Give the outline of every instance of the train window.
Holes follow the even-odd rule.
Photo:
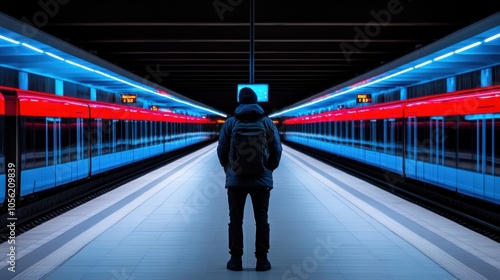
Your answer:
[[[344,144],[345,140],[345,136],[346,132],[345,133],[346,127],[346,122],[344,121],[340,121],[338,124],[338,143],[340,144]]]
[[[352,145],[353,143],[353,138],[355,129],[354,125],[354,121],[347,121],[346,124],[346,142],[348,145]]]
[[[135,121],[134,119],[132,129],[132,142],[131,149],[135,149],[139,147],[140,147],[140,121]]]
[[[168,123],[166,122],[162,122],[161,125],[161,137],[162,143],[165,143],[166,141],[167,129]]]
[[[149,146],[150,140],[151,139],[150,136],[150,121],[142,121],[143,135],[143,139],[142,144],[143,142],[143,147],[145,147]]]
[[[114,121],[112,120],[102,120],[102,126],[101,134],[102,132],[101,148],[102,146],[101,155],[103,155],[113,153],[114,141]]]
[[[366,121],[366,133],[364,134],[368,134],[365,137],[366,141],[365,142],[366,148],[370,150],[376,150],[377,131],[376,130],[377,121],[376,120]]]
[[[402,156],[403,154],[403,148],[404,134],[403,136],[404,128],[404,123],[403,119],[397,119],[393,121],[391,121],[391,125],[389,130],[393,133],[387,138],[391,139],[391,143],[393,143],[394,147],[395,155]]]
[[[71,137],[72,128],[71,127],[71,119],[61,119],[56,125],[57,129],[56,133],[57,137],[56,140],[57,144],[56,147],[58,148],[57,163],[58,164],[66,163],[71,161],[71,157],[70,153],[72,141],[76,141],[76,135]]]
[[[444,133],[444,121],[443,117],[431,117],[429,123],[429,129],[430,127],[429,136],[430,136],[429,140],[429,154],[430,162],[440,165],[444,165],[444,148],[446,139],[446,135]]]
[[[154,133],[154,144],[157,145],[161,144],[161,123],[156,121],[154,123],[153,135]]]
[[[333,140],[336,143],[338,141],[339,133],[339,127],[341,122],[334,122]]]
[[[485,120],[485,127],[484,125],[485,133],[485,155],[484,159],[485,169],[486,174],[492,175],[494,176],[499,174],[500,162],[499,164],[500,157],[499,147],[495,147],[495,136],[499,137],[500,129],[499,119],[491,118]]]
[[[374,140],[373,135],[373,128],[372,128],[374,123],[371,121],[364,121],[364,132],[363,147],[368,150],[370,150],[373,148],[373,144],[372,141]]]
[[[476,120],[467,120],[462,116],[460,116],[457,122],[457,143],[458,147],[457,152],[457,164],[458,168],[462,169],[476,171],[476,160],[475,156],[477,153],[478,147],[478,125],[477,127],[478,121]]]
[[[161,144],[161,123],[156,121],[154,123],[154,128],[153,132],[154,136],[154,144],[157,145]]]
[[[133,130],[134,122],[132,121],[126,120],[125,123],[125,150],[133,149],[132,148]]]
[[[328,129],[329,127],[328,122],[322,122],[322,128],[321,133],[323,137],[321,139],[326,142],[328,141]]]
[[[88,133],[89,133],[88,127],[89,124],[87,119],[79,118],[77,122],[77,126],[79,127],[78,131],[77,136],[79,139],[79,144],[80,148],[79,152],[77,149],[78,156],[78,159],[85,159],[89,158],[89,137]]]
[[[145,121],[145,145],[148,146],[152,145],[153,136],[152,125],[153,122],[151,121]]]
[[[458,140],[457,134],[458,130],[457,131],[458,120],[456,116],[450,117],[444,117],[444,131],[443,135],[444,147],[444,165],[456,168],[458,164],[457,160]]]
[[[141,137],[140,139],[141,131],[141,122],[139,121],[134,121],[133,130],[133,136],[132,149],[135,149],[140,147],[140,143]]]
[[[150,136],[151,134],[150,140],[150,144],[152,145],[156,145],[157,143],[157,128],[156,126],[157,122],[155,121],[151,121],[150,124]]]
[[[141,145],[142,147],[146,147],[148,145],[149,139],[148,129],[149,127],[149,121],[141,121],[142,134],[141,141]]]
[[[53,124],[50,122],[46,122],[46,119],[41,117],[22,117],[20,121],[21,123],[21,169],[30,169],[45,166],[49,164],[53,164]]]
[[[378,120],[374,121],[373,125],[375,130],[376,130],[374,140],[375,147],[378,152],[383,152],[387,154],[394,154],[394,151],[392,147],[393,145],[393,139],[391,142],[391,140],[388,136],[392,134],[391,128],[390,126],[393,121],[392,119],[392,122],[386,119],[382,120]]]
[[[168,136],[169,142],[171,142],[175,141],[176,135],[176,130],[177,124],[175,123],[169,123],[169,127]]]
[[[332,122],[327,122],[328,127],[328,131],[327,136],[328,134],[328,140],[331,141],[332,139],[333,128],[332,130],[333,123]]]
[[[431,133],[430,118],[426,117],[417,118],[415,123],[416,127],[416,135],[417,158],[418,161],[427,162],[431,162],[431,154],[430,145],[433,140]]]
[[[371,144],[372,138],[372,122],[370,121],[362,121],[361,129],[362,129],[361,141],[362,145],[361,147],[364,149],[366,149],[370,150],[372,147],[372,142]]]
[[[171,128],[172,124],[167,122],[165,128],[165,142],[168,143],[170,142],[171,136]]]
[[[339,140],[342,145],[346,145],[348,137],[349,123],[348,121],[342,121],[341,124],[340,136]]]
[[[102,120],[100,119],[91,119],[91,130],[90,137],[91,149],[91,156],[97,156],[101,154],[101,146],[102,136],[101,132]]]
[[[125,121],[121,121],[121,120],[115,122],[115,133],[116,141],[115,150],[116,152],[120,152],[126,150],[126,145],[127,145],[126,141],[125,126],[126,126]]]
[[[354,132],[353,139],[354,147],[359,147],[363,140],[363,136],[364,132],[363,127],[364,121],[362,120],[358,121],[354,121]]]

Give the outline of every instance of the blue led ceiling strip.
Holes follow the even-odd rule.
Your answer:
[[[155,94],[160,96],[174,101],[180,103],[187,105],[191,107],[206,111],[223,117],[227,117],[227,115],[221,113],[189,102],[179,99],[173,96],[167,94],[163,94],[159,93],[154,90],[149,89],[140,85],[135,84],[122,79],[91,68],[67,59],[65,59],[59,56],[49,52],[46,52],[29,44],[20,42],[4,36],[0,35],[0,39],[7,41],[16,45],[21,45],[39,53],[45,54],[60,61],[63,61],[69,64],[91,72],[99,74],[106,77],[125,84],[147,92]]]
[[[270,115],[270,117],[274,117],[302,108],[325,101],[334,97],[345,94],[352,91],[371,85],[375,84],[382,81],[395,77],[413,70],[419,68],[423,67],[430,64],[435,61],[438,61],[451,56],[455,54],[458,54],[466,50],[473,48],[482,44],[483,42],[486,43],[490,42],[500,37],[500,33],[483,40],[473,43],[459,49],[439,56],[433,59],[424,62],[417,65],[387,76],[362,85],[347,89],[340,89],[337,93],[329,95],[329,96],[312,101],[283,111]],[[383,76],[384,74],[380,75]]]

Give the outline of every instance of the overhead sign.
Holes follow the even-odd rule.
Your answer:
[[[371,103],[372,101],[372,99],[371,94],[357,94],[357,103]]]
[[[246,87],[250,88],[256,93],[257,97],[257,102],[268,102],[269,86],[268,84],[238,84],[237,87],[237,102],[239,102],[239,93],[242,88]]]
[[[137,95],[135,94],[123,94],[121,95],[122,103],[136,103],[137,101]]]

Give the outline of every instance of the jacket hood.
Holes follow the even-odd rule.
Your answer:
[[[249,119],[259,118],[264,116],[264,111],[262,107],[260,105],[256,104],[240,104],[235,110],[235,116],[241,118],[251,118]]]

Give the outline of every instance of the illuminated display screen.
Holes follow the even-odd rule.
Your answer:
[[[239,103],[239,93],[242,88],[247,87],[253,89],[253,90],[256,94],[258,99],[257,102],[268,102],[268,88],[269,88],[268,84],[238,84],[237,89],[237,100]]]
[[[122,103],[136,103],[137,99],[137,95],[135,94],[123,94],[121,95]]]
[[[357,103],[371,103],[372,101],[372,99],[371,94],[357,94]]]

